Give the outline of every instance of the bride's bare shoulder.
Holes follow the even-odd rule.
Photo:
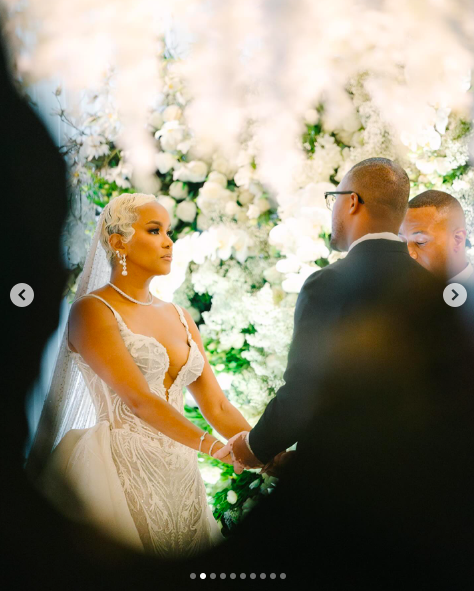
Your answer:
[[[106,285],[93,291],[78,299],[72,304],[69,316],[70,323],[73,324],[77,321],[83,321],[92,317],[96,320],[113,320],[113,314],[110,308],[105,304],[103,300],[107,301],[108,290]]]

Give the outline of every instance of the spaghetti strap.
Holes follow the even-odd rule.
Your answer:
[[[90,296],[100,300],[101,301],[112,311],[115,317],[119,323],[124,323],[123,319],[122,318],[118,312],[105,300],[99,296],[95,294],[89,293],[91,294],[83,294],[85,295],[79,297],[76,301],[77,301],[82,298]]]
[[[180,306],[179,306],[173,302],[171,302],[176,309],[179,315],[180,319],[186,330],[187,335],[188,339],[191,343],[193,341],[191,333],[190,333],[188,325],[186,319],[182,310]]]

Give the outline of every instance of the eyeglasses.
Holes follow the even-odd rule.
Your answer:
[[[331,192],[325,192],[324,195],[326,200],[326,204],[329,210],[333,210],[332,209],[336,200],[336,196],[339,194],[353,194],[353,193],[357,195],[359,203],[364,204],[364,202],[362,198],[358,194],[353,191],[335,191]]]

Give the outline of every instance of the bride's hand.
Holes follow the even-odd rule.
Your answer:
[[[232,466],[233,462],[233,459],[230,452],[227,455],[222,458],[215,458],[218,459],[220,461],[224,463],[231,464]],[[226,446],[223,444],[221,444],[218,449],[215,449],[214,449],[212,453],[213,453],[212,457],[215,457],[216,450],[217,451],[221,449]],[[217,448],[217,444],[216,447]]]

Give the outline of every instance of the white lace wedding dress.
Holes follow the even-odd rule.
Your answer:
[[[65,477],[83,502],[85,513],[83,517],[115,538],[138,549],[166,558],[188,557],[225,540],[207,502],[205,486],[199,471],[196,451],[171,439],[137,417],[115,392],[89,367],[78,353],[71,353],[85,380],[96,410],[97,424],[89,429],[72,429],[66,433],[51,455],[43,480],[48,496],[54,497],[54,478],[58,472]],[[145,377],[152,392],[166,400],[165,375],[169,367],[169,358],[165,347],[154,338],[132,332],[115,309],[98,295],[89,294],[81,297],[96,297],[109,307],[117,320],[121,334],[127,348]],[[183,388],[195,381],[202,373],[204,361],[198,346],[193,340],[182,310],[174,305],[186,330],[190,349],[188,358],[168,391],[169,403],[183,415],[184,411]]]

